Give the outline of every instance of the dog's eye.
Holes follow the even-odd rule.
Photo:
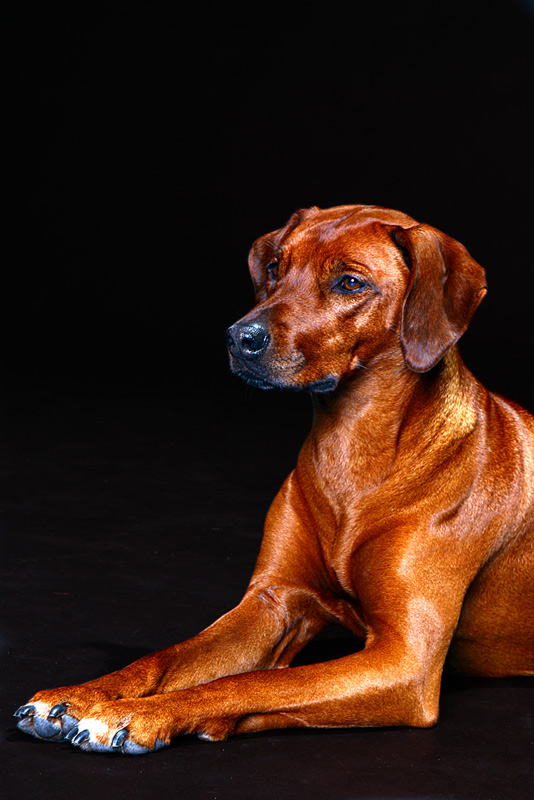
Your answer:
[[[369,285],[353,275],[344,275],[333,285],[333,290],[339,293],[344,294],[352,295],[362,291]]]
[[[275,259],[268,264],[266,268],[268,277],[271,281],[276,281],[278,277],[278,263]]]

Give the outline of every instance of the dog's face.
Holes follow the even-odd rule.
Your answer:
[[[423,371],[434,365],[461,333],[451,332],[451,322],[444,308],[447,283],[451,283],[450,265],[439,258],[445,240],[462,249],[461,256],[475,264],[461,245],[435,231],[440,239],[429,258],[419,257],[419,249],[426,249],[434,231],[403,214],[378,207],[346,206],[327,210],[311,209],[294,214],[285,227],[257,240],[250,253],[249,264],[258,303],[253,310],[228,330],[227,337],[232,371],[254,385],[264,388],[308,389],[312,391],[332,391],[340,382],[364,367],[368,369],[387,353],[405,360],[410,368]],[[448,328],[436,334],[428,317],[442,315],[438,328]],[[476,290],[483,288],[482,269],[476,265]],[[470,315],[476,306],[472,298],[463,299],[463,304]],[[421,324],[429,339],[444,340],[421,342]],[[409,353],[416,350],[415,363],[410,363]]]

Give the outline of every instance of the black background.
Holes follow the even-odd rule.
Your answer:
[[[533,410],[534,313],[532,249],[533,15],[530,0],[419,2],[402,3],[170,4],[79,4],[21,6],[6,78],[15,98],[13,146],[4,155],[16,178],[8,200],[9,224],[1,291],[2,357],[0,367],[3,426],[3,617],[6,662],[2,716],[9,797],[154,797],[275,799],[380,797],[457,798],[529,797],[534,702],[531,679],[444,681],[440,723],[430,731],[406,730],[271,732],[211,746],[186,739],[147,759],[89,756],[67,745],[47,745],[16,732],[10,714],[39,688],[86,680],[192,635],[239,601],[253,568],[266,507],[293,463],[310,421],[308,397],[251,390],[228,373],[224,330],[251,307],[252,291],[245,259],[254,238],[278,227],[300,206],[372,203],[400,209],[460,240],[487,270],[489,291],[460,345],[467,364],[485,384]],[[354,645],[335,632],[302,658],[313,660],[345,654]]]
[[[18,187],[24,193],[16,251],[6,267],[4,363],[15,379],[35,384],[53,380],[183,386],[211,392],[214,380],[235,386],[227,374],[224,329],[249,309],[252,297],[245,260],[254,238],[282,225],[297,207],[364,202],[398,208],[462,241],[487,271],[490,290],[463,345],[466,361],[488,385],[532,407],[533,325],[531,203],[532,159],[532,18],[527,1],[410,3],[339,3],[327,9],[320,4],[211,5],[165,12],[147,4],[42,8],[28,14],[12,73],[22,84],[17,151]]]

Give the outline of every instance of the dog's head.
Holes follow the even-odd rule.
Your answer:
[[[250,383],[263,388],[306,389],[317,392],[333,390],[341,381],[363,367],[370,369],[378,359],[397,354],[411,371],[425,372],[434,367],[463,334],[486,289],[484,272],[462,245],[431,226],[421,225],[403,213],[374,206],[358,205],[321,210],[315,207],[295,213],[284,227],[256,240],[249,255],[249,266],[258,302],[252,311],[228,329],[227,338],[232,370]]]

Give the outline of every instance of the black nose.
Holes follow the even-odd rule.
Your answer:
[[[270,340],[270,336],[266,329],[258,322],[250,323],[236,323],[229,328],[226,333],[228,348],[233,355],[249,358],[261,354],[266,348]]]

